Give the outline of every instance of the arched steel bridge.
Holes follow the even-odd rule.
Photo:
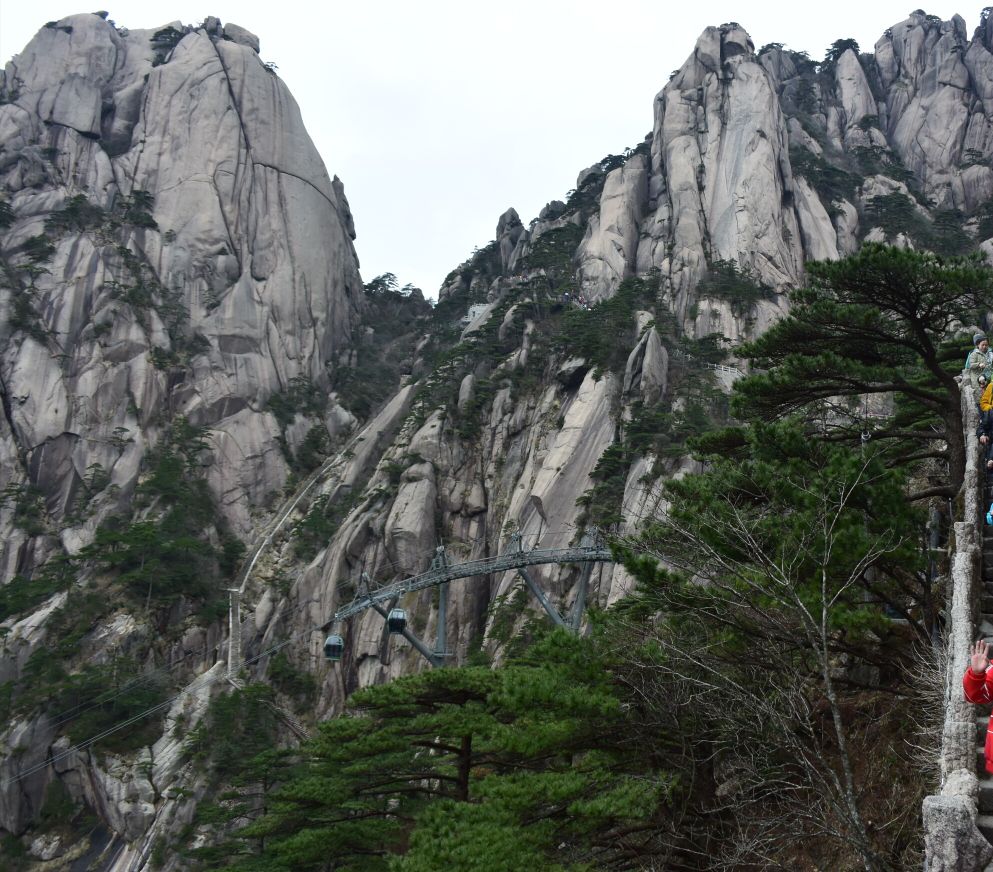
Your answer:
[[[405,626],[397,632],[434,665],[441,665],[448,656],[446,636],[448,585],[453,581],[515,569],[551,619],[559,626],[577,632],[585,609],[589,580],[594,563],[613,562],[613,555],[603,542],[598,530],[592,528],[584,534],[579,546],[565,548],[524,550],[521,533],[511,535],[508,549],[500,555],[450,565],[443,546],[437,548],[429,570],[371,591],[369,577],[364,572],[352,601],[338,610],[324,626],[326,630],[371,607],[386,620],[402,595],[431,587],[439,587],[437,637],[434,649],[430,649]],[[575,563],[584,564],[577,594],[570,614],[564,617],[527,570],[529,566],[556,563]]]

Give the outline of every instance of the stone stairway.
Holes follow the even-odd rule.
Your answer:
[[[989,713],[984,708],[977,708],[977,737],[976,770],[979,781],[979,815],[977,819],[977,826],[990,842],[993,843],[993,774],[988,773],[985,768],[984,747],[990,719]],[[981,521],[983,538],[982,553],[982,584],[979,633],[985,641],[993,643],[993,528]],[[989,507],[993,499],[993,477],[983,485],[983,510]]]
[[[266,701],[265,704],[276,716],[280,718],[289,729],[301,740],[308,740],[314,735],[298,720],[288,711],[274,702]],[[244,689],[246,683],[241,678],[229,676],[227,680],[231,685],[237,689]]]
[[[266,706],[283,721],[286,726],[301,740],[308,740],[312,738],[312,733],[288,711],[283,707],[271,702],[267,702]],[[991,780],[991,789],[993,789],[993,780]],[[991,823],[993,823],[993,816],[991,816]]]

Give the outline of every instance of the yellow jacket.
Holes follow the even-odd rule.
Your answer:
[[[993,409],[993,380],[986,387],[979,401],[980,411],[987,412]]]

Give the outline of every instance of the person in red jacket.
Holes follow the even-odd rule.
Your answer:
[[[968,701],[977,704],[990,704],[993,700],[993,669],[990,669],[989,650],[987,643],[981,640],[975,643],[970,650],[970,665],[963,678],[964,695]],[[984,750],[986,772],[993,773],[993,715],[991,715],[986,734]]]

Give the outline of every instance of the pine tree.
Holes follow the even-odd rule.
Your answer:
[[[958,386],[955,379],[965,352],[961,345],[948,341],[954,327],[973,323],[993,306],[993,282],[990,271],[976,258],[942,258],[926,253],[866,243],[858,253],[842,260],[808,264],[809,285],[790,294],[791,313],[738,353],[760,370],[737,383],[732,411],[749,420],[770,420],[801,412],[820,437],[855,444],[868,424],[864,402],[868,395],[893,396],[894,413],[872,428],[871,438],[886,445],[890,462],[903,465],[930,457],[948,461],[948,479],[911,495],[912,500],[934,495],[953,497],[962,485],[965,461]]]
[[[282,772],[281,785],[267,797],[268,813],[240,831],[235,868],[247,870],[389,869],[410,871],[445,868],[474,870],[587,868],[594,858],[637,852],[658,826],[658,817],[672,785],[667,776],[644,765],[644,753],[624,727],[625,713],[605,662],[591,643],[556,631],[530,649],[521,661],[501,668],[470,667],[433,670],[356,692],[346,714],[322,724],[318,734]]]

